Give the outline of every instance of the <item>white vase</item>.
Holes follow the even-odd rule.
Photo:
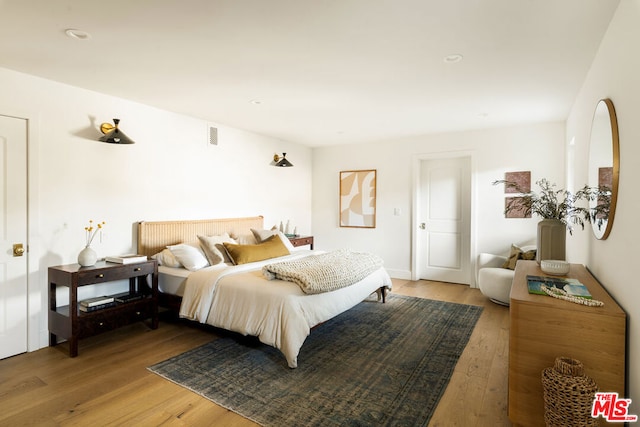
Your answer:
[[[539,265],[542,260],[566,260],[566,226],[561,221],[552,219],[544,219],[538,223],[537,232],[537,245],[536,260]]]
[[[86,246],[78,255],[78,264],[83,267],[92,266],[96,264],[97,258],[97,254],[90,246]]]

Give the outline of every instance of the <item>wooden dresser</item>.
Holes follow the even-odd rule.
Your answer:
[[[515,426],[544,426],[544,406],[541,373],[545,368],[554,366],[555,357],[564,356],[576,359],[583,363],[586,374],[595,380],[599,387],[599,391],[618,392],[621,397],[625,395],[626,314],[582,264],[571,264],[570,272],[566,277],[577,279],[587,287],[593,298],[604,302],[604,307],[589,307],[543,295],[528,294],[526,275],[545,275],[535,261],[522,261],[517,262],[510,298],[509,386],[509,418]]]

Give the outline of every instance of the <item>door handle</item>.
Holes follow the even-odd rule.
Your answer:
[[[24,255],[25,250],[22,243],[18,243],[13,245],[13,256],[15,257],[19,257]]]
[[[422,222],[421,224],[420,222],[419,228],[423,230],[427,229],[426,228],[426,223]]]

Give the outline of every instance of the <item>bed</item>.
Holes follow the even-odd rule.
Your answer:
[[[353,270],[361,270],[359,276],[353,278],[355,283],[343,284],[334,289],[332,279],[325,279],[324,273],[318,276],[327,281],[327,290],[310,290],[281,271],[287,266],[301,271],[299,266],[327,260],[337,260],[353,256],[350,252],[328,252],[297,249],[286,245],[287,239],[279,232],[262,241],[254,239],[260,232],[265,233],[263,216],[207,220],[138,222],[138,253],[156,257],[168,248],[190,244],[197,247],[199,236],[222,236],[226,233],[236,243],[223,243],[233,256],[237,249],[252,249],[269,245],[280,248],[280,244],[287,246],[287,253],[254,261],[249,257],[247,262],[236,265],[228,261],[191,270],[175,266],[159,265],[159,278],[160,304],[179,313],[180,317],[246,335],[256,336],[262,342],[281,350],[290,369],[297,367],[299,351],[312,328],[355,306],[374,293],[384,302],[385,292],[391,288],[391,279],[382,264],[365,265],[376,256],[368,254],[352,254],[356,256],[365,256]]]

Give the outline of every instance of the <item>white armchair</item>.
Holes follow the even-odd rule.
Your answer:
[[[482,294],[488,297],[493,302],[502,305],[509,306],[510,294],[511,287],[514,275],[514,270],[501,267],[507,261],[508,257],[486,253],[479,253],[476,264],[476,280]],[[524,252],[535,250],[536,246],[524,246],[520,249]]]

